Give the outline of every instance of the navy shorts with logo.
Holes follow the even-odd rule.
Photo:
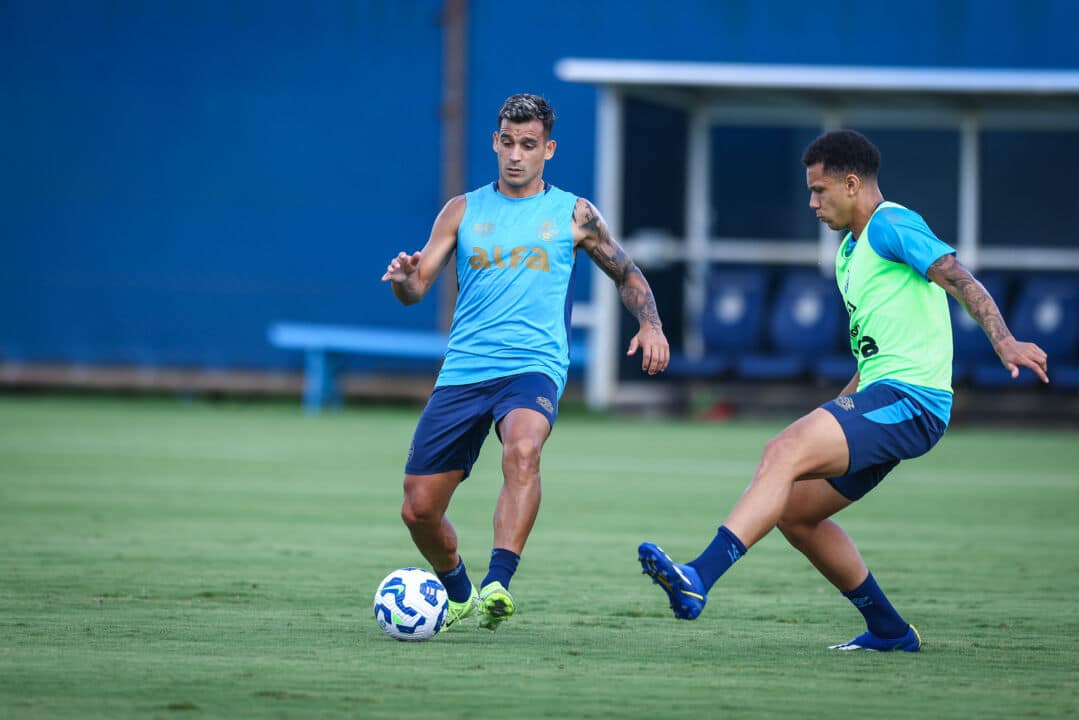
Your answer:
[[[421,416],[414,434],[405,468],[407,474],[432,474],[461,469],[467,479],[493,423],[497,425],[511,410],[525,407],[543,414],[553,429],[557,413],[558,390],[553,380],[541,373],[525,373],[464,385],[441,386],[434,389]]]
[[[850,457],[849,465],[845,475],[827,479],[835,489],[850,500],[858,500],[871,490],[902,460],[918,457],[931,449],[942,436],[947,424],[920,404],[917,400],[896,388],[884,383],[874,383],[863,391],[839,397],[820,406],[834,416],[839,422],[846,436]]]

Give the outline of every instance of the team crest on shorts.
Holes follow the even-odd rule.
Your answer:
[[[547,398],[543,396],[537,396],[536,401],[537,404],[549,413],[554,413],[553,403]]]
[[[844,395],[837,398],[835,402],[840,407],[845,410],[851,410],[855,408],[855,404],[852,398],[846,395]]]

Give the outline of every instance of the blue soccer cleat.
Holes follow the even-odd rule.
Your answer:
[[[906,634],[899,638],[886,639],[878,636],[868,631],[847,642],[832,646],[828,649],[844,651],[854,651],[887,652],[891,651],[918,652],[921,648],[921,638],[915,627],[910,625]]]
[[[707,601],[707,593],[696,570],[690,566],[677,564],[657,545],[646,542],[639,545],[639,559],[643,572],[653,578],[654,582],[660,585],[668,595],[670,606],[677,618],[691,620],[699,616]]]

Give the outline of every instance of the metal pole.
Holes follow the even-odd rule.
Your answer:
[[[688,126],[685,220],[686,236],[685,244],[686,282],[684,293],[684,350],[690,358],[700,358],[705,350],[700,328],[700,321],[706,300],[706,284],[710,266],[711,168],[711,129],[710,114],[701,106],[690,111]]]
[[[443,203],[465,191],[465,155],[467,147],[464,112],[466,56],[467,0],[446,0],[442,17],[443,33],[441,125],[441,178],[440,191]],[[452,321],[458,286],[455,272],[443,272],[441,279],[438,300],[438,326],[444,331],[449,331]]]
[[[957,254],[963,264],[973,269],[979,267],[979,225],[980,201],[978,184],[980,169],[980,153],[979,146],[980,124],[978,117],[972,113],[965,113],[960,123],[959,134],[958,227]]]
[[[594,320],[589,333],[589,361],[586,371],[586,400],[589,407],[595,410],[605,410],[611,406],[617,383],[617,354],[619,315],[617,292],[609,278],[597,268],[592,267],[591,294]],[[623,97],[619,88],[604,86],[599,89],[597,103],[596,176],[596,203],[606,222],[613,237],[620,239],[622,208]]]
[[[839,232],[831,230],[826,224],[818,222],[818,270],[825,277],[833,276],[835,272],[835,261],[839,245],[842,238]],[[822,134],[843,128],[843,120],[842,113],[837,110],[829,110],[824,113],[822,119]]]

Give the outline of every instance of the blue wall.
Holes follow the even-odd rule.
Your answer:
[[[433,328],[438,313],[434,297],[410,309],[399,306],[378,278],[394,252],[422,247],[440,205],[441,2],[434,0],[112,2],[105,0],[0,0],[0,244],[0,360],[231,367],[293,367],[299,358],[267,347],[265,325],[278,318]],[[1042,68],[1079,68],[1073,29],[1079,25],[1079,4],[1068,2],[948,2],[909,0],[900,14],[850,0],[688,2],[684,3],[553,0],[526,8],[488,0],[469,2],[467,78],[467,182],[470,187],[491,180],[496,169],[489,139],[502,98],[520,90],[546,94],[560,113],[555,135],[560,147],[546,174],[550,181],[587,197],[593,194],[595,89],[557,81],[553,64],[566,56],[793,63]],[[656,206],[626,220],[653,225],[668,201],[661,194]],[[669,163],[643,161],[641,172],[670,173]]]
[[[540,16],[507,18],[505,4],[494,0],[470,0],[470,138],[483,138],[470,150],[470,184],[476,184],[490,178],[489,137],[501,98],[526,89],[546,95],[561,113],[555,132],[561,147],[547,174],[576,192],[592,194],[596,95],[593,87],[561,82],[554,76],[553,66],[560,58],[571,57],[798,64],[891,66],[951,66],[1036,69],[1079,69],[1079,49],[1073,29],[1079,25],[1079,4],[1066,0],[1005,0],[989,3],[978,0],[911,0],[901,3],[825,0],[809,3],[792,0],[699,0],[691,2],[600,0],[553,0],[544,4]]]
[[[296,363],[295,358],[267,347],[265,325],[276,319],[427,325],[435,323],[434,303],[405,311],[378,281],[393,250],[421,247],[439,202],[440,3],[436,2],[329,3],[39,1],[5,3],[0,21],[2,184],[4,261],[0,273],[0,356],[7,360],[212,366],[259,366]]]

